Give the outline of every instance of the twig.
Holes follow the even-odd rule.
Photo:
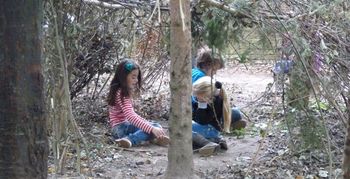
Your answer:
[[[128,148],[124,148],[116,146],[112,147],[121,151],[136,152],[140,152],[144,153],[151,152],[151,150],[144,150],[136,149]]]
[[[110,78],[112,77],[113,73],[110,73],[107,79],[106,80],[97,94],[96,98],[98,98],[101,93],[105,87],[107,83],[108,83]]]
[[[231,46],[234,50],[240,59],[241,61],[242,58],[237,50],[234,46],[231,41],[228,41]],[[248,70],[248,68],[245,63],[242,64],[245,66],[246,70]]]
[[[97,90],[99,81],[100,73],[98,73],[97,78],[95,82],[95,86],[93,91],[91,99],[95,99],[95,94]]]
[[[64,148],[60,157],[58,168],[59,173],[63,174],[64,165],[66,157],[67,152],[69,145],[61,145],[65,147]],[[70,139],[69,135],[68,138],[67,138],[65,143],[67,143]]]
[[[152,18],[157,8],[158,3],[159,5],[159,0],[156,0],[156,5],[155,5],[153,10],[151,14],[148,19],[149,22]]]
[[[115,9],[124,9],[125,7],[121,5],[113,4],[108,3],[96,0],[83,0],[84,3],[89,4],[96,5],[104,8]]]

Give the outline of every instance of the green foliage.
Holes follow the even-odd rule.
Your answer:
[[[326,132],[323,125],[318,113],[314,111],[309,110],[307,113],[296,110],[290,110],[287,115],[286,120],[288,127],[289,127],[290,135],[295,137],[293,143],[296,144],[292,147],[296,150],[315,149],[320,149],[324,148],[323,142],[326,137]]]
[[[192,35],[194,43],[196,43],[200,40],[197,39],[203,39],[205,43],[211,48],[216,49],[222,53],[223,52],[232,53],[232,49],[228,44],[234,45],[236,48],[242,42],[248,42],[252,39],[245,39],[246,30],[250,30],[251,29],[246,27],[252,25],[252,19],[239,17],[235,15],[217,8],[211,8],[204,3],[201,5],[196,7],[192,13]],[[222,3],[238,11],[241,11],[247,13],[252,11],[251,2],[246,0],[226,0]],[[251,59],[248,55],[257,53],[253,50],[257,47],[250,48],[250,42],[246,48],[234,52],[240,57],[240,63],[244,63]],[[260,34],[263,37],[260,42],[257,42],[260,38],[256,40],[254,35],[254,43],[263,44],[259,47],[271,47],[271,43],[267,37],[269,33],[265,32]],[[272,32],[272,28],[268,30]]]
[[[328,13],[326,9],[327,9],[325,5],[326,4],[321,4],[321,2],[316,1],[312,1],[310,7],[309,5],[310,10],[309,10],[310,12],[315,11],[317,15],[326,15]]]
[[[241,40],[243,36],[244,29],[242,25],[237,21],[232,21],[234,22],[230,22],[232,30],[229,34],[230,39],[233,39],[236,43],[240,43]]]
[[[249,6],[251,2],[252,1],[246,0],[235,0],[234,3],[234,7],[238,10],[246,10],[250,8],[250,6]]]
[[[232,133],[234,137],[235,135],[237,139],[241,139],[245,137],[246,133],[246,132],[245,128],[240,129],[234,130],[233,131]]]
[[[206,40],[209,47],[212,48],[216,48],[220,50],[224,48],[224,46],[226,43],[228,31],[227,26],[227,22],[224,14],[219,13],[214,15],[209,19],[205,22],[206,35],[205,33],[205,40]],[[213,14],[216,12],[212,12]]]
[[[310,92],[311,88],[311,84],[304,70],[304,68],[296,65],[297,67],[294,68],[291,75],[290,79],[290,83],[289,87],[287,91],[287,97],[289,105],[299,110],[301,110],[308,109],[309,97]]]
[[[300,121],[300,136],[303,140],[302,147],[306,148],[305,149],[309,148],[313,148],[317,149],[322,148],[323,139],[325,139],[325,132],[321,122],[321,119],[318,117],[312,115],[310,116],[309,116],[303,120]]]
[[[297,38],[295,39],[297,42],[298,45],[299,43],[298,49],[302,57],[306,58],[307,57],[311,57],[312,53],[310,46],[310,43],[304,38]]]
[[[247,60],[247,58],[251,51],[250,48],[248,48],[244,50],[244,52],[239,55],[240,59],[239,57],[239,62],[241,63],[245,63]]]
[[[312,101],[314,102],[311,102],[310,108],[314,110],[318,110],[320,107],[320,111],[321,110],[325,111],[329,109],[329,104],[325,102],[319,101],[317,105],[317,101]]]
[[[266,137],[267,133],[268,132],[264,129],[260,129],[259,133],[261,137]]]
[[[269,33],[271,32],[267,31],[271,29],[261,29],[258,31],[258,35],[259,39],[257,43],[263,47],[264,49],[271,48],[272,48],[272,43],[270,39],[269,38]]]

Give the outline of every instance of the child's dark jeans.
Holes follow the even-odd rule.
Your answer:
[[[143,142],[148,141],[154,138],[154,136],[143,131],[130,123],[131,122],[126,121],[117,125],[112,128],[112,135],[114,139],[118,139],[126,137],[127,138],[131,141],[132,145],[138,145],[142,143]],[[150,122],[151,125],[157,127],[161,128],[161,125],[157,123],[154,122]]]

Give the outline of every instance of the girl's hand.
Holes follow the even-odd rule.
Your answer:
[[[165,133],[162,128],[157,127],[153,127],[152,132],[151,130],[152,134],[154,134],[156,138],[163,138],[165,135],[166,137]]]

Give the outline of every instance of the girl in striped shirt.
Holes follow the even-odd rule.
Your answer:
[[[109,122],[112,128],[112,135],[115,140],[119,146],[124,148],[128,148],[132,146],[137,145],[145,141],[153,141],[159,145],[165,146],[169,143],[169,139],[162,128],[159,123],[150,122],[136,114],[133,108],[132,97],[135,93],[139,92],[141,85],[141,73],[139,65],[135,63],[132,59],[123,59],[119,64],[113,79],[111,83],[107,101],[109,106]]]

